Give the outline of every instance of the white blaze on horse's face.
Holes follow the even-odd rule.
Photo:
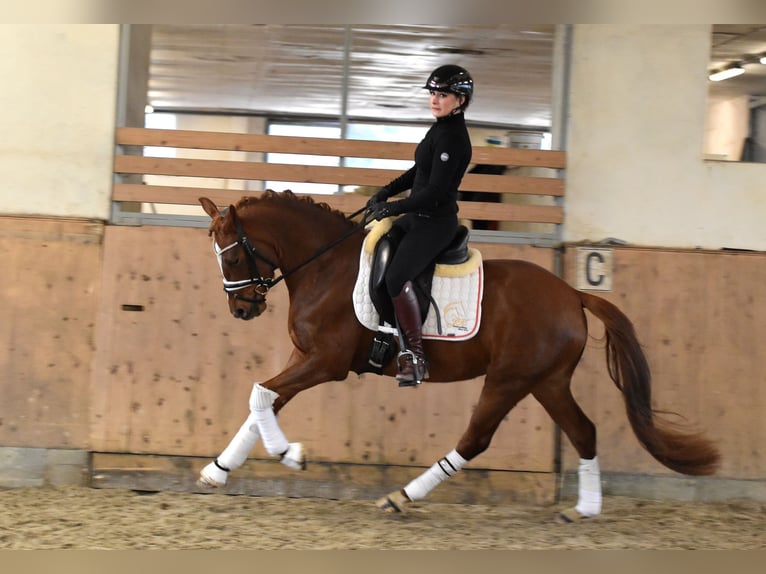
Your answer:
[[[245,288],[253,284],[252,280],[248,279],[236,281],[231,281],[226,278],[223,266],[223,254],[239,245],[239,243],[235,242],[223,248],[220,247],[214,238],[213,242],[213,246],[217,259],[223,280],[224,289],[228,294]]]

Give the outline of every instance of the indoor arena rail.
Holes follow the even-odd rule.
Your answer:
[[[291,183],[320,183],[357,188],[357,192],[340,192],[333,194],[310,194],[315,199],[349,214],[362,207],[367,199],[362,189],[382,186],[401,173],[399,169],[378,169],[345,166],[294,165],[266,162],[268,153],[332,156],[343,158],[370,158],[412,161],[416,144],[412,143],[262,135],[252,134],[121,127],[116,130],[116,151],[114,160],[113,223],[147,223],[140,215],[149,206],[162,205],[165,212],[175,206],[196,206],[198,197],[205,195],[223,207],[235,202],[243,195],[256,194],[263,189],[266,181],[284,182],[287,190]],[[460,217],[468,220],[498,222],[499,226],[533,224],[551,229],[541,235],[552,239],[563,219],[565,152],[533,149],[481,147],[474,146],[471,166],[507,166],[503,175],[468,173],[463,177],[460,192],[481,192],[481,201],[460,200]],[[169,148],[176,157],[157,157],[144,155],[144,147]]]

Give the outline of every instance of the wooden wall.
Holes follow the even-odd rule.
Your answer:
[[[252,384],[279,373],[292,349],[286,331],[287,297],[282,283],[269,294],[269,313],[248,322],[233,319],[229,313],[210,241],[205,230],[167,227],[110,227],[106,229],[102,293],[97,333],[98,346],[92,382],[93,420],[91,443],[95,451],[165,454],[214,457],[224,448],[248,414],[248,398]],[[298,396],[281,414],[281,424],[290,439],[305,442],[313,460],[370,464],[429,465],[453,448],[466,425],[480,388],[480,380],[400,390],[393,379],[367,374],[313,388]],[[504,424],[491,451],[474,463],[477,467],[549,472],[553,470],[553,427],[543,410],[533,401],[525,401]],[[530,246],[479,245],[486,257],[513,256],[528,258],[552,269],[553,251]],[[268,456],[259,444],[253,456]]]
[[[0,238],[6,280],[2,284],[0,378],[0,443],[5,447],[73,449],[144,456],[168,455],[198,461],[180,471],[193,478],[203,461],[219,453],[247,415],[251,384],[275,374],[286,361],[290,347],[284,325],[287,298],[278,286],[270,296],[270,312],[250,322],[235,321],[228,312],[209,238],[204,229],[108,226],[81,221],[3,217]],[[724,456],[720,477],[754,482],[766,479],[764,404],[765,377],[759,352],[766,335],[765,308],[759,296],[766,279],[766,257],[758,253],[684,251],[614,247],[613,291],[604,294],[633,319],[654,373],[654,394],[658,407],[679,412],[700,425],[718,443]],[[463,429],[479,389],[478,381],[399,390],[394,380],[368,375],[319,386],[297,397],[280,416],[289,439],[304,441],[315,463],[355,463],[383,474],[358,478],[361,482],[415,476],[395,468],[426,466],[452,448]],[[671,475],[639,447],[628,426],[620,394],[605,374],[601,323],[591,317],[592,336],[575,377],[574,392],[599,428],[599,456],[605,473],[666,476]],[[468,468],[524,471],[483,476],[500,490],[510,488],[507,483],[493,483],[497,476],[538,477],[515,485],[518,489],[537,488],[548,502],[555,487],[556,431],[540,407],[529,398],[515,409],[501,427],[492,446]],[[521,257],[553,268],[552,249],[479,243],[485,257]],[[574,246],[567,248],[562,262],[567,281],[575,283],[576,255]],[[471,501],[481,475],[468,475],[455,483]],[[563,469],[575,470],[576,456],[564,440]],[[260,445],[252,456],[268,458]]]
[[[687,251],[631,248],[614,248],[613,290],[603,296],[618,305],[633,321],[653,371],[655,404],[659,408],[678,412],[707,432],[719,444],[723,457],[719,476],[746,479],[766,479],[766,371],[763,364],[763,347],[766,340],[766,304],[762,295],[766,284],[766,257],[761,253]],[[593,334],[574,380],[575,395],[598,427],[600,464],[605,471],[657,474],[671,473],[641,449],[629,428],[620,394],[606,375],[601,322],[588,315]],[[564,257],[565,279],[575,284],[576,250],[570,247]],[[564,451],[565,469],[576,469],[576,455],[567,442]]]
[[[88,448],[90,438],[89,423],[89,386],[91,366],[95,345],[96,307],[99,295],[102,225],[79,220],[2,217],[0,221],[0,259],[2,263],[2,280],[0,286],[0,446],[71,449]]]

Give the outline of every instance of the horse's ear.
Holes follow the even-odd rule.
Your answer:
[[[229,205],[228,207],[221,210],[220,213],[220,230],[228,230],[234,233],[237,225],[238,215],[234,206],[234,205]]]
[[[221,215],[217,207],[213,201],[206,197],[200,197],[198,200],[206,213],[213,219],[218,216]]]

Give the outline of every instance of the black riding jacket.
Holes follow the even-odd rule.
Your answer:
[[[379,197],[383,200],[400,192],[411,189],[409,197],[392,203],[394,214],[413,212],[434,216],[455,215],[457,211],[458,188],[472,157],[472,148],[463,113],[439,119],[433,124],[417,147],[415,153],[415,165],[383,188]]]

